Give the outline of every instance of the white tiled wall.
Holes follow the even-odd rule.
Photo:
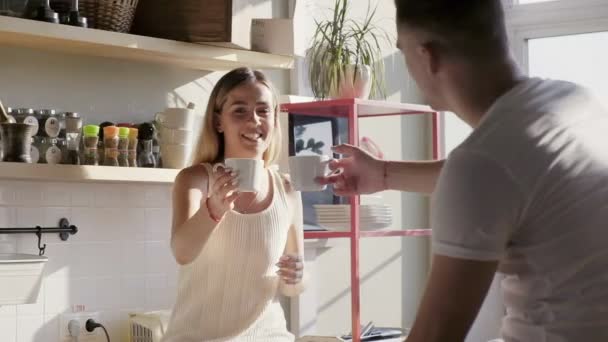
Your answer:
[[[77,184],[73,183],[45,183],[0,181],[0,227],[57,226],[59,219],[65,217],[80,230],[63,243],[56,234],[46,234],[42,236],[47,246],[45,255],[49,257],[39,298],[36,304],[0,307],[0,342],[59,342],[60,313],[71,312],[73,305],[82,304],[89,311],[101,312],[102,323],[108,328],[112,341],[126,341],[127,312],[170,308],[176,292],[176,266],[169,247],[171,186],[166,185]],[[0,248],[16,248],[17,252],[37,254],[37,238],[34,234],[0,236]]]

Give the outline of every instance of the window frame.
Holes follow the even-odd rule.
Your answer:
[[[516,59],[524,71],[528,72],[528,40],[533,39],[598,32],[608,31],[608,3],[604,0],[556,0],[544,2],[525,4],[518,4],[518,0],[503,0],[505,4],[505,10],[506,22],[512,51]]]
[[[544,2],[524,4],[518,4],[519,0],[502,0],[505,7],[505,17],[512,53],[524,72],[528,73],[529,69],[528,60],[528,40],[533,39],[569,35],[608,31],[608,2],[604,0],[556,0]],[[442,150],[446,152],[442,157],[447,157],[446,135],[449,128],[443,112],[440,116],[441,130],[440,138]]]

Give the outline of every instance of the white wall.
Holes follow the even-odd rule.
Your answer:
[[[81,113],[86,123],[97,124],[105,120],[119,121],[123,120],[139,122],[152,120],[155,113],[169,106],[185,107],[189,101],[196,104],[197,111],[201,116],[207,104],[208,96],[216,82],[224,73],[199,71],[148,64],[102,58],[81,57],[65,54],[51,53],[19,48],[3,47],[0,56],[0,77],[7,81],[0,83],[0,93],[6,107],[52,108],[64,111],[75,111]],[[289,80],[287,71],[267,71],[268,74],[279,90],[284,91],[288,86]]]
[[[47,244],[45,255],[49,258],[44,270],[44,276],[37,304],[0,307],[0,342],[50,342],[59,341],[60,314],[70,312],[73,305],[84,305],[87,311],[101,312],[101,321],[109,330],[112,341],[126,341],[124,335],[129,312],[169,308],[176,292],[176,266],[169,248],[170,200],[170,186],[151,186],[99,184],[43,183],[0,181],[0,227],[10,227],[57,226],[59,218],[65,217],[80,230],[63,243],[56,234],[43,234],[43,242]],[[5,253],[10,240],[18,252],[37,254],[37,237],[33,234],[21,235],[12,235],[3,243]]]

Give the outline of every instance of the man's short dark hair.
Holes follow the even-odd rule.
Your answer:
[[[409,28],[418,29],[428,32],[438,37],[439,41],[434,43],[451,53],[470,57],[490,57],[503,56],[508,53],[508,42],[505,25],[504,14],[501,0],[395,0],[397,11],[397,22],[399,26],[404,25]]]

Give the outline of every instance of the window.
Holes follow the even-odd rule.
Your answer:
[[[511,45],[516,58],[525,70],[530,71],[529,57],[538,61],[542,53],[540,45],[552,44],[550,38],[558,38],[552,42],[558,41],[562,48],[559,52],[553,48],[554,54],[549,58],[544,60],[552,63],[577,53],[575,49],[584,45],[586,41],[593,40],[596,44],[607,39],[600,36],[586,36],[585,34],[600,32],[608,32],[608,1],[604,0],[510,0],[511,5],[506,5],[506,16]],[[594,48],[593,50],[577,51],[581,54],[599,53],[600,49]],[[571,63],[564,67],[576,69],[581,65],[575,66]],[[535,2],[534,6],[517,6],[517,4],[527,4]],[[529,48],[536,48],[535,52],[530,53]],[[588,43],[585,48],[589,47]]]
[[[604,76],[608,74],[608,32],[591,33],[532,39],[528,41],[528,68],[530,75],[571,81],[590,88],[600,100],[604,100],[604,104],[608,106],[608,79]]]
[[[608,73],[608,1],[602,0],[517,0],[510,3],[538,3],[533,6],[507,6],[506,13],[512,47],[516,57],[528,75],[571,81],[590,88],[601,99],[608,99],[608,82],[602,76]]]
[[[530,75],[571,81],[586,86],[596,92],[599,97],[605,99],[608,106],[608,80],[604,80],[603,75],[608,75],[608,1],[604,0],[505,0],[507,23],[513,50],[518,61]],[[444,117],[444,150],[447,154],[467,137],[472,129],[453,114],[447,112]],[[535,4],[530,6],[519,6],[517,5]]]

